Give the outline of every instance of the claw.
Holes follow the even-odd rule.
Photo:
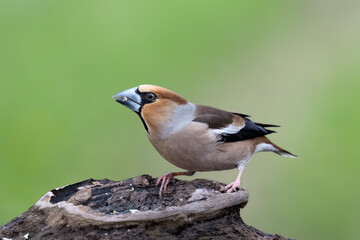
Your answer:
[[[227,185],[226,184],[225,191],[226,189],[228,194],[229,193],[237,191],[240,187],[241,183],[240,180],[235,180],[235,181]]]
[[[157,181],[156,186],[160,184],[161,181],[161,184],[159,192],[159,196],[161,199],[163,190],[167,190],[166,189],[171,180],[176,176],[181,175],[185,175],[190,176],[194,174],[194,172],[190,171],[186,171],[188,172],[170,172],[166,174],[161,176]]]
[[[159,189],[159,194],[160,198],[162,197],[162,193],[164,189],[165,191],[167,187],[170,182],[174,177],[175,176],[174,173],[170,172],[160,177],[159,178],[156,184],[157,187],[161,181],[160,191]]]
[[[240,189],[241,182],[241,178],[243,171],[245,167],[243,166],[239,166],[241,167],[237,167],[239,168],[239,172],[237,177],[235,181],[226,185],[225,190],[227,190],[227,193],[235,192],[239,189]]]

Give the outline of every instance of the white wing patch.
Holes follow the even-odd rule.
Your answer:
[[[235,134],[239,132],[245,125],[241,126],[237,126],[232,124],[230,124],[224,128],[218,129],[210,129],[213,133],[221,135]]]

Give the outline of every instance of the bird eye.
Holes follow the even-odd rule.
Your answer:
[[[148,101],[153,101],[156,97],[157,96],[153,93],[148,93],[147,92],[146,97]]]

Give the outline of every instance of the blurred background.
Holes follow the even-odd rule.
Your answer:
[[[178,169],[160,157],[148,140],[142,124],[135,114],[112,100],[112,94],[145,83],[158,85],[171,89],[193,102],[251,115],[254,121],[282,125],[278,132],[270,136],[271,140],[300,157],[296,159],[284,158],[272,153],[262,153],[254,155],[243,176],[242,186],[249,191],[250,201],[241,214],[246,223],[266,232],[301,239],[359,239],[360,198],[359,181],[360,154],[358,149],[360,116],[360,1],[354,1],[195,1],[49,1],[27,1],[1,0],[0,8],[0,224],[4,224],[28,209],[49,190],[89,178],[121,180],[143,174],[149,174],[155,177]],[[228,183],[235,179],[237,170],[217,172],[198,173],[191,178],[206,178]]]

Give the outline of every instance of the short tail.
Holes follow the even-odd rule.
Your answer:
[[[267,138],[264,136],[255,139],[256,143],[255,151],[253,152],[271,151],[282,156],[293,158],[297,158],[299,157],[282,148],[273,143]]]
[[[291,153],[283,149],[279,150],[273,152],[275,153],[285,157],[296,158],[298,158],[298,156]]]
[[[297,158],[299,157],[282,148],[273,143],[272,144],[275,148],[275,150],[273,152],[282,156],[287,157],[293,158]]]

